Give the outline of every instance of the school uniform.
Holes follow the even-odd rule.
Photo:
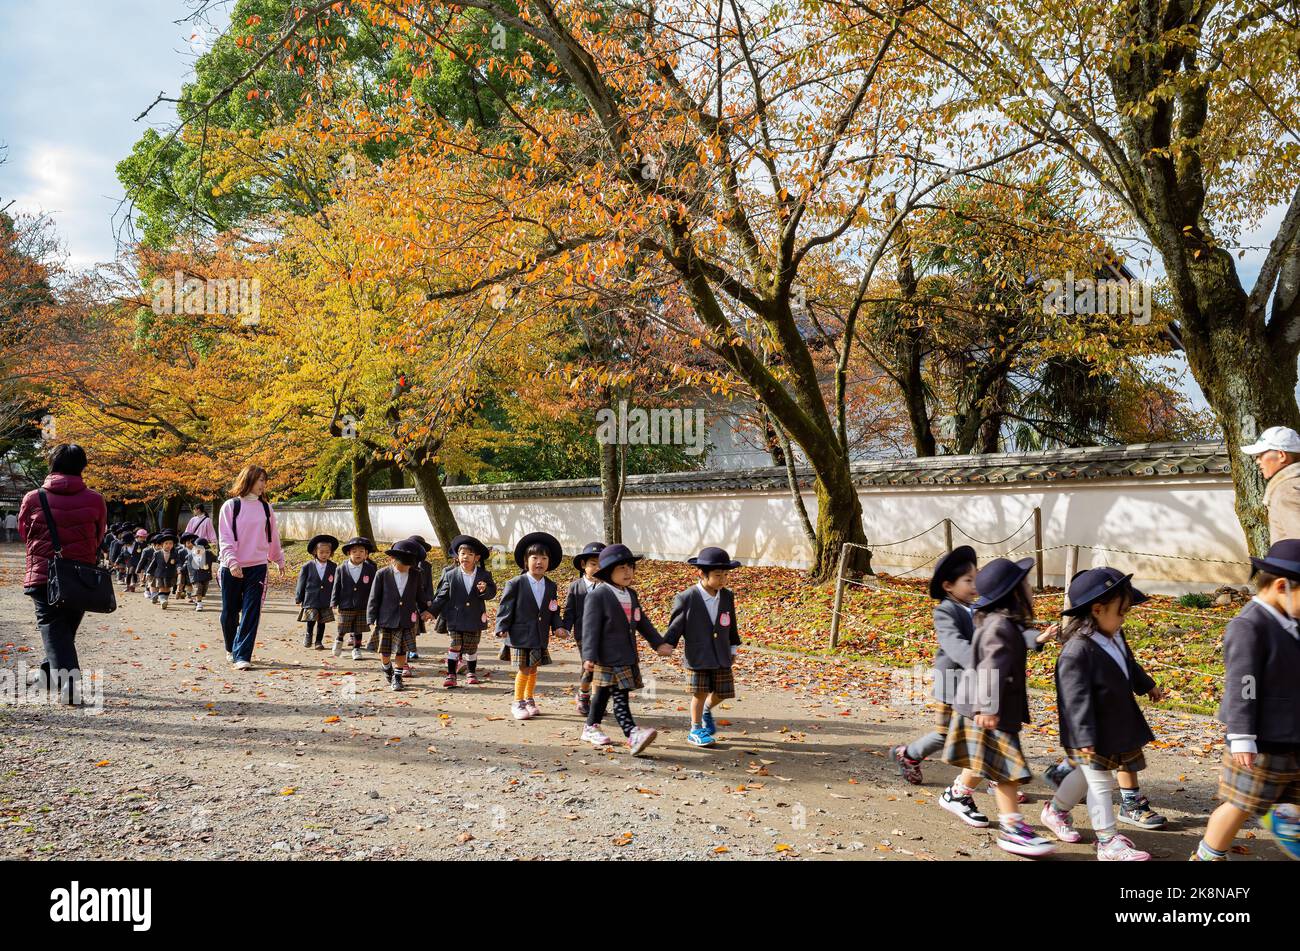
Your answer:
[[[376,572],[367,607],[368,622],[376,626],[379,637],[379,652],[383,654],[406,654],[415,648],[415,636],[421,613],[428,610],[429,605],[414,566],[400,580],[394,567],[388,565]]]
[[[1030,722],[1026,677],[1027,637],[1023,627],[1003,611],[978,613],[973,640],[973,663],[959,679],[953,703],[954,712],[943,749],[942,760],[956,767],[970,770],[993,782],[1025,781],[1033,777],[1020,745],[1019,735],[1022,725]],[[991,714],[997,717],[997,726],[993,731],[977,727],[974,718],[977,714]]]
[[[643,687],[636,638],[638,632],[654,649],[665,642],[641,608],[638,596],[633,588],[617,589],[612,583],[604,583],[589,592],[584,604],[582,654],[583,661],[594,663],[592,688],[609,687],[630,690]],[[626,598],[630,610],[625,610],[620,593]]]
[[[332,622],[335,618],[331,606],[331,601],[336,580],[337,566],[333,561],[322,562],[313,557],[311,561],[303,565],[300,571],[295,590],[295,603],[301,605],[298,621],[306,621],[309,627],[314,624]]]
[[[187,546],[183,544],[176,547],[180,554],[177,571],[177,592],[178,596],[187,594],[192,584],[189,568],[190,556],[194,549],[194,545]]]
[[[153,580],[155,589],[165,597],[176,582],[181,559],[182,552],[174,546],[169,553],[159,549],[155,551],[150,562],[149,573]]]
[[[331,607],[337,608],[339,621],[338,638],[346,634],[355,638],[354,643],[359,646],[361,637],[369,631],[366,615],[367,606],[378,569],[375,563],[368,558],[358,566],[353,566],[350,560],[344,561],[337,570],[330,600]]]
[[[150,545],[143,548],[136,557],[134,568],[134,573],[145,577],[147,586],[152,586],[152,567],[153,561],[159,550]]]
[[[194,591],[195,600],[201,600],[206,596],[207,590],[212,578],[211,566],[217,562],[217,556],[207,546],[195,545],[191,550],[188,561],[188,568]]]
[[[1252,816],[1265,815],[1275,804],[1300,804],[1300,629],[1294,619],[1284,616],[1256,597],[1228,624],[1224,634],[1224,686],[1218,718],[1226,727],[1228,744],[1224,754],[1218,796]],[[1256,752],[1252,767],[1237,767],[1231,756],[1237,752]]]
[[[733,657],[741,641],[738,633],[733,591],[723,587],[711,598],[699,583],[675,596],[663,641],[674,647],[685,638],[683,662],[688,674],[688,689],[692,694],[711,693],[719,700],[734,697]]]
[[[1111,639],[1096,631],[1071,637],[1062,648],[1056,664],[1055,681],[1060,728],[1059,737],[1062,746],[1074,762],[1091,766],[1095,769],[1140,771],[1146,766],[1142,748],[1155,738],[1135,698],[1135,694],[1145,694],[1155,687],[1155,682],[1132,655],[1122,634],[1118,633]],[[1095,752],[1083,753],[1082,747],[1091,747]]]
[[[483,631],[487,623],[487,602],[496,596],[497,590],[493,576],[480,564],[475,566],[473,573],[467,577],[458,563],[444,568],[431,603],[431,612],[438,616],[440,626],[445,626],[451,641],[450,649],[453,653],[472,655],[477,653]],[[480,593],[476,587],[482,581],[486,588]]]
[[[561,614],[557,597],[558,590],[554,581],[544,575],[539,584],[532,583],[532,576],[526,572],[510,579],[503,590],[497,611],[495,631],[506,635],[507,645],[513,649],[516,667],[523,669],[550,664],[549,639],[552,631],[561,628]]]

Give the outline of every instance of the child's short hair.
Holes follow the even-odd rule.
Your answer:
[[[1272,573],[1262,569],[1255,569],[1252,573],[1251,580],[1256,586],[1257,592],[1261,591],[1272,586],[1275,582],[1283,577]]]
[[[946,576],[940,584],[952,583],[967,574],[975,571],[977,567],[976,562],[968,561],[955,565],[946,572]]]
[[[533,555],[546,555],[549,561],[550,551],[546,545],[539,543],[533,543],[525,550],[525,557]]]
[[[1122,597],[1128,606],[1132,604],[1133,590],[1129,584],[1122,584],[1090,604],[1087,612],[1081,615],[1067,615],[1056,638],[1062,644],[1074,637],[1086,637],[1098,631],[1091,610],[1092,604],[1099,605],[1108,604]]]

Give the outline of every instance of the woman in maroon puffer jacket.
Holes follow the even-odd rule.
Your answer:
[[[85,612],[50,606],[46,598],[49,559],[54,551],[38,490],[25,494],[18,516],[19,536],[26,544],[25,593],[32,598],[45,649],[40,677],[46,688],[57,691],[62,702],[75,703],[80,700],[80,679],[75,637]],[[50,458],[50,472],[44,483],[47,501],[58,533],[63,558],[95,564],[98,550],[106,529],[106,506],[102,495],[85,487],[81,475],[87,463],[85,451],[77,444],[64,444],[55,448]]]

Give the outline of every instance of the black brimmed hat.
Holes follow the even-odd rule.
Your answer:
[[[1283,539],[1273,544],[1264,557],[1252,557],[1250,561],[1254,569],[1295,581],[1300,581],[1300,539]]]
[[[627,546],[620,544],[614,544],[606,547],[599,553],[599,568],[596,573],[597,577],[607,581],[613,568],[621,564],[634,564],[645,556],[634,555]]]
[[[578,553],[573,558],[573,566],[580,572],[584,571],[584,563],[588,560],[599,555],[599,554],[606,546],[604,542],[595,541],[589,543]]]
[[[196,541],[198,537],[195,533],[187,532],[181,534],[179,539],[181,543]]]
[[[409,539],[405,539],[394,543],[384,554],[397,560],[414,563],[424,559],[425,549],[416,542]]]
[[[1019,586],[1035,563],[1033,557],[1029,557],[1013,562],[1005,558],[997,558],[987,564],[976,576],[976,585],[979,596],[973,607],[977,610],[982,610],[999,601]]]
[[[1132,574],[1124,574],[1112,567],[1099,567],[1078,572],[1071,580],[1068,589],[1070,607],[1062,612],[1065,616],[1083,616],[1089,614],[1092,604],[1109,600],[1116,591],[1129,591],[1130,605],[1140,604],[1148,600],[1147,596],[1131,585]]]
[[[317,545],[321,542],[327,542],[331,547],[331,553],[339,548],[339,540],[335,536],[328,534],[317,534],[311,538],[308,544],[308,551],[314,555]]]
[[[405,540],[419,547],[421,551],[418,560],[424,560],[433,547],[420,535],[412,535]]]
[[[460,547],[468,545],[476,552],[481,560],[486,560],[490,553],[487,546],[474,536],[466,534],[462,534],[455,537],[448,546],[448,554],[454,557],[458,555]]]
[[[558,540],[550,534],[545,532],[531,532],[522,537],[516,545],[514,551],[514,557],[517,565],[522,569],[526,568],[527,551],[533,544],[540,544],[547,548],[549,554],[548,571],[558,566],[562,558],[562,547]]]
[[[936,564],[929,585],[929,594],[932,599],[943,600],[947,595],[943,588],[945,582],[953,583],[959,575],[958,570],[968,566],[977,566],[977,557],[974,549],[967,544],[956,548],[942,556]]]
[[[175,532],[172,530],[165,530],[158,533],[154,538],[157,543],[161,543],[168,540],[175,542],[177,540]]]
[[[341,551],[345,556],[351,548],[359,546],[364,547],[368,553],[374,553],[378,548],[371,539],[365,537],[357,536],[350,539],[341,546]]]
[[[687,563],[703,571],[716,570],[732,570],[741,566],[740,562],[733,560],[727,551],[719,547],[705,547],[695,556],[687,559]]]

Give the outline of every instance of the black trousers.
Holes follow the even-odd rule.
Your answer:
[[[41,633],[46,657],[41,666],[41,674],[44,682],[49,689],[58,689],[61,694],[69,692],[73,683],[79,680],[79,662],[75,642],[76,634],[86,612],[62,607],[53,607],[49,605],[43,588],[27,590],[34,604],[37,623]]]

